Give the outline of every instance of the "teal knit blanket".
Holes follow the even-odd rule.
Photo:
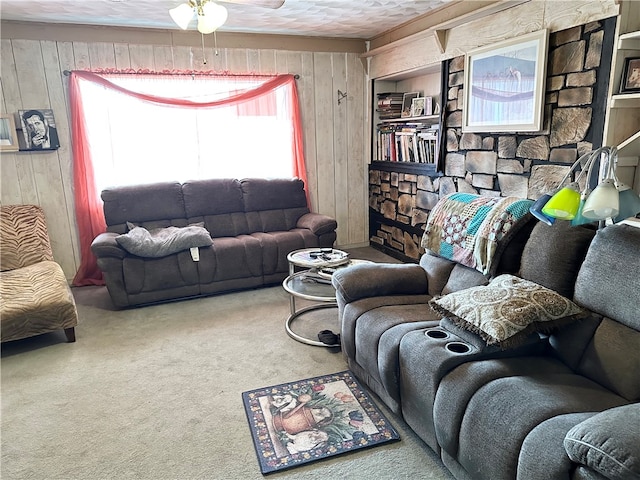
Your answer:
[[[422,246],[433,253],[456,262],[476,269],[484,274],[489,274],[495,261],[496,252],[501,251],[500,246],[510,238],[509,232],[515,232],[520,223],[527,220],[530,207],[534,201],[515,197],[491,197],[462,193],[453,193],[440,200],[430,213],[422,240]]]

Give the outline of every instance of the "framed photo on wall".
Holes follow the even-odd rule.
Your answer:
[[[30,151],[47,150],[56,150],[60,145],[52,109],[30,109],[28,110],[19,110],[19,116],[23,133],[20,144],[20,150]]]
[[[2,114],[0,116],[0,151],[7,152],[19,151],[19,146],[16,128],[14,119],[12,115]]]
[[[640,92],[640,57],[634,57],[630,58],[626,58],[625,60],[620,92],[621,93],[633,93]]]
[[[465,58],[463,119],[462,132],[529,132],[538,131],[542,129],[546,70],[548,30],[542,30],[470,51]]]

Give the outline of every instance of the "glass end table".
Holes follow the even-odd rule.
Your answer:
[[[347,252],[334,249],[326,249],[313,248],[293,251],[287,257],[289,264],[289,275],[283,282],[283,287],[290,295],[290,314],[286,320],[285,327],[287,334],[295,340],[308,345],[326,347],[337,347],[341,344],[328,344],[299,335],[292,330],[291,323],[302,315],[308,312],[328,308],[337,307],[335,290],[331,283],[331,276],[337,269],[344,268],[357,263],[371,262],[363,260],[351,260]],[[300,309],[296,309],[296,298],[317,303]],[[296,272],[296,267],[304,269]]]

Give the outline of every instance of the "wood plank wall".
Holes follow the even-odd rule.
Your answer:
[[[52,152],[3,153],[0,165],[0,203],[5,204],[33,203],[43,207],[46,214],[55,258],[61,264],[67,278],[72,279],[79,265],[79,249],[74,207],[67,80],[63,70],[102,68],[167,70],[176,69],[213,70],[217,71],[300,74],[298,84],[304,130],[305,152],[312,210],[335,217],[338,222],[338,247],[368,245],[368,201],[365,148],[365,71],[358,53],[318,52],[265,49],[233,48],[206,49],[207,65],[202,64],[203,53],[201,48],[190,46],[73,41],[55,41],[4,37],[1,41],[1,80],[0,105],[2,112],[14,114],[19,110],[31,108],[53,108],[61,145],[60,149]],[[337,103],[337,89],[347,93],[347,99]]]

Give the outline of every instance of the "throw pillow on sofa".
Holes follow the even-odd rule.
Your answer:
[[[434,310],[450,319],[459,326],[480,335],[489,345],[498,344],[503,348],[513,347],[522,342],[526,336],[535,331],[548,331],[562,323],[576,319],[583,313],[582,309],[568,299],[545,287],[509,274],[503,274],[493,279],[489,284],[462,290],[431,300],[430,304]]]
[[[143,257],[157,258],[165,256],[195,247],[204,247],[212,245],[213,242],[209,233],[204,227],[203,223],[193,224],[186,227],[176,227],[172,226],[168,227],[149,230],[143,227],[137,226],[133,226],[128,233],[117,236],[116,241],[121,247],[131,254]]]

